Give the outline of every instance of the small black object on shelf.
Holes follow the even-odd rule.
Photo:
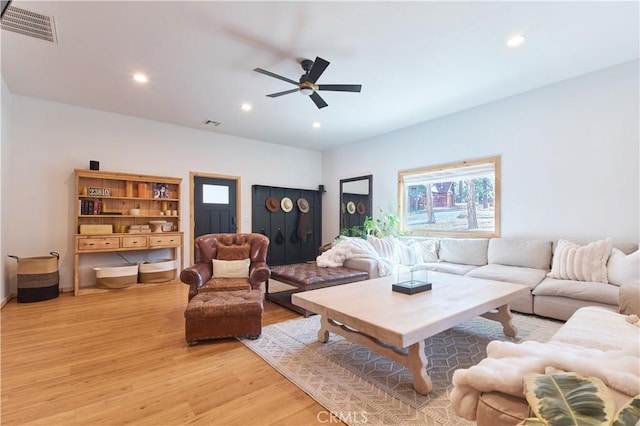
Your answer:
[[[91,160],[90,161],[90,170],[96,170],[96,171],[100,170],[99,165],[99,161]]]
[[[432,283],[425,282],[412,280],[413,281],[407,281],[395,284],[392,285],[392,290],[398,292],[410,295],[422,292],[432,290]]]

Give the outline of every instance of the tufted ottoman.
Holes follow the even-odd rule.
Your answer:
[[[301,313],[306,317],[311,313],[291,303],[291,294],[299,292],[366,280],[369,278],[369,273],[344,267],[320,267],[314,262],[303,263],[277,266],[271,268],[271,277],[275,280],[290,285],[296,289],[274,293],[269,293],[269,282],[267,279],[266,290],[266,296],[268,300],[275,302],[295,311]]]
[[[199,293],[190,300],[185,311],[185,339],[191,345],[201,340],[229,337],[244,336],[256,339],[261,333],[263,305],[261,290],[236,290],[234,291],[224,291]]]

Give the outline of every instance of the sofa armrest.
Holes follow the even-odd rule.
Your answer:
[[[636,284],[624,284],[619,289],[619,313],[627,315],[635,314],[640,316],[640,285]]]
[[[211,263],[197,263],[181,271],[180,276],[180,280],[184,283],[190,286],[189,293],[189,300],[197,294],[199,287],[203,286],[206,282],[210,280],[213,274],[212,265]]]
[[[270,270],[265,262],[256,262],[251,265],[249,273],[249,279],[252,289],[260,289],[261,283],[266,282],[270,277]]]
[[[376,259],[364,258],[353,258],[345,261],[343,264],[344,267],[361,271],[369,273],[369,279],[377,278],[379,277],[378,270],[378,265]]]

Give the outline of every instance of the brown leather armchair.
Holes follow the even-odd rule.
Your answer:
[[[269,241],[268,237],[261,234],[250,233],[238,234],[210,234],[197,237],[194,242],[194,254],[195,264],[181,271],[180,276],[181,281],[190,286],[188,300],[192,299],[198,292],[207,291],[226,291],[260,289],[261,283],[266,282],[270,276],[270,270],[266,263]],[[213,270],[212,259],[218,259],[218,252],[225,252],[225,260],[237,260],[245,258],[247,250],[250,261],[249,274],[248,278],[212,278]]]

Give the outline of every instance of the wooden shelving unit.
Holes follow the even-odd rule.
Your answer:
[[[75,169],[76,209],[75,220],[74,295],[84,293],[88,289],[80,287],[78,270],[80,255],[90,253],[168,249],[173,249],[173,260],[180,260],[180,269],[184,269],[183,250],[183,234],[180,230],[180,190],[181,178]],[[143,228],[155,221],[166,221],[165,225],[150,225],[152,230],[160,228],[157,233]],[[142,232],[135,228],[142,228]]]

